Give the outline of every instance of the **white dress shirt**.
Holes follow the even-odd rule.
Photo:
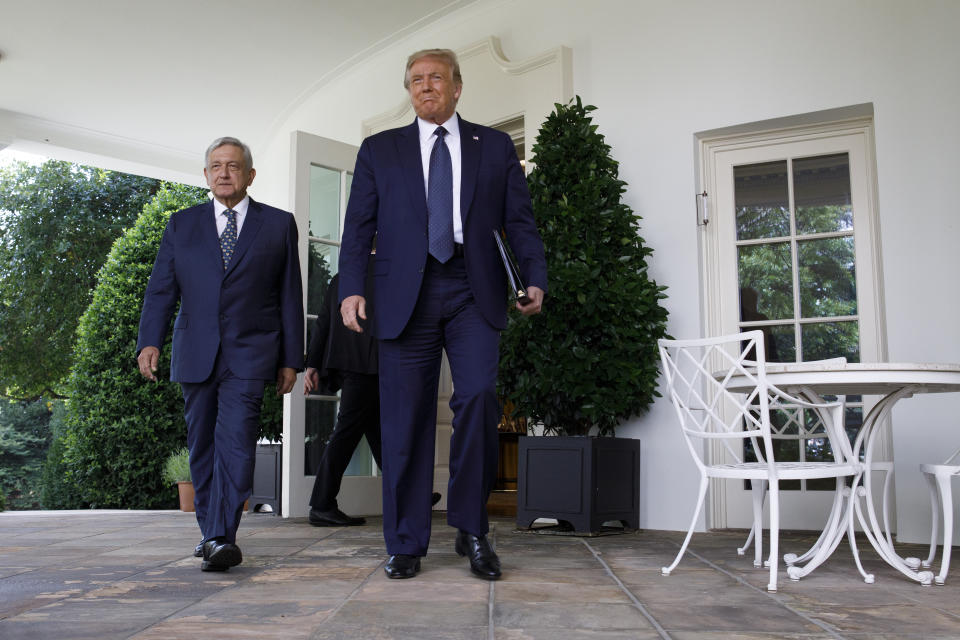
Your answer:
[[[222,235],[228,222],[227,217],[224,213],[228,208],[214,197],[213,201],[214,205],[214,211],[218,237]],[[237,232],[238,238],[249,206],[249,196],[245,196],[236,206],[232,208],[236,215]]]
[[[425,193],[429,193],[429,167],[430,157],[436,138],[434,133],[438,126],[443,126],[447,132],[444,141],[450,153],[452,166],[453,188],[453,226],[454,242],[463,244],[463,229],[462,225],[460,196],[461,182],[461,151],[459,121],[456,112],[449,120],[439,125],[417,118],[419,132],[422,164],[423,168]]]

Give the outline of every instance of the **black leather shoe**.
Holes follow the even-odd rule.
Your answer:
[[[202,540],[195,548],[193,553],[194,557],[199,557],[197,558],[203,557],[203,549],[204,543]]]
[[[201,565],[201,571],[225,571],[231,567],[238,565],[242,562],[242,553],[239,547],[234,544],[220,540],[208,540],[203,545],[203,561]]]
[[[437,492],[433,492],[431,498],[431,506],[434,506],[440,501],[442,497],[441,493]]]
[[[476,536],[459,529],[454,548],[459,556],[468,556],[472,573],[484,579],[495,580],[501,578],[501,568],[498,556],[492,549],[486,536]]]
[[[403,554],[397,554],[391,556],[384,568],[387,577],[393,579],[404,579],[414,577],[420,570],[420,560],[418,556]]]
[[[366,521],[361,517],[352,517],[345,514],[337,508],[330,510],[324,510],[312,509],[310,510],[308,519],[311,525],[318,526],[355,526],[364,525]]]

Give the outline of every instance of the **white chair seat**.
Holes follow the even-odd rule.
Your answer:
[[[783,461],[777,463],[777,475],[780,480],[816,479],[853,475],[862,471],[862,465],[858,463],[806,462]],[[769,467],[766,463],[755,462],[712,465],[707,471],[708,477],[725,478],[733,478],[767,480],[769,472]]]

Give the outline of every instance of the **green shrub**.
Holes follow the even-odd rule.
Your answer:
[[[68,479],[79,489],[83,502],[94,508],[172,508],[176,505],[171,488],[163,483],[161,469],[167,456],[186,442],[181,386],[164,381],[149,383],[140,376],[134,356],[143,296],[169,214],[202,201],[204,191],[180,185],[162,188],[136,221],[114,244],[99,274],[92,302],[80,319],[69,386],[70,397],[64,458]],[[160,375],[168,374],[172,325],[161,351]]]
[[[647,261],[652,252],[639,234],[638,216],[620,200],[627,184],[618,178],[618,163],[609,155],[610,149],[589,115],[596,107],[583,105],[579,97],[573,103],[557,106],[541,128],[533,149],[536,166],[528,178],[533,208],[546,250],[549,289],[542,314],[527,318],[512,313],[501,339],[500,392],[516,404],[516,413],[543,425],[547,433],[585,435],[595,428],[598,435],[612,435],[619,423],[645,411],[656,395],[659,362],[656,341],[665,335],[667,311],[659,305],[665,291],[648,276]]]
[[[189,453],[187,447],[182,447],[169,455],[164,463],[163,472],[163,479],[168,484],[175,484],[179,482],[187,482],[191,481],[191,476],[189,462]]]
[[[4,497],[4,503],[11,509],[37,509],[41,507],[41,473],[47,449],[51,439],[50,424],[54,402],[41,399],[32,401],[0,401],[0,496]]]
[[[47,451],[46,461],[43,466],[40,483],[41,487],[40,496],[41,505],[45,509],[81,509],[88,506],[83,500],[79,488],[75,483],[69,473],[64,459],[66,427],[66,402],[56,402],[50,422],[51,441]]]

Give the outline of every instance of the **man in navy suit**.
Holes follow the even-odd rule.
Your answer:
[[[177,303],[181,304],[174,326],[170,379],[182,385],[197,520],[202,532],[203,571],[223,571],[242,562],[242,553],[235,541],[244,502],[251,493],[260,411],[266,382],[275,381],[278,395],[290,392],[303,365],[303,304],[297,228],[291,213],[256,202],[245,193],[255,176],[250,149],[234,137],[215,140],[206,151],[204,173],[214,200],[171,214],[145,293],[136,352],[141,375],[155,382],[160,350]]]
[[[498,450],[497,425],[501,413],[496,394],[499,333],[507,325],[506,277],[492,232],[503,229],[517,257],[530,301],[516,307],[525,315],[539,314],[547,284],[543,244],[535,225],[527,185],[511,139],[501,132],[464,121],[455,112],[463,85],[456,56],[451,50],[431,49],[410,55],[403,80],[418,118],[411,125],[379,133],[364,140],[358,155],[345,221],[339,269],[341,312],[346,327],[359,332],[367,311],[364,288],[368,249],[376,232],[379,244],[373,265],[376,333],[379,337],[384,524],[388,561],[384,569],[390,578],[410,578],[417,574],[429,544],[438,383],[443,350],[451,366],[454,392],[450,402],[453,415],[448,494],[448,523],[458,529],[454,550],[469,557],[471,572],[487,580],[501,577],[500,561],[489,542],[486,503],[496,478]]]

